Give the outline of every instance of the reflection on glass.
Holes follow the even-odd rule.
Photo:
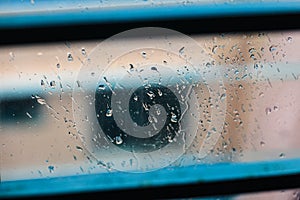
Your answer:
[[[167,51],[146,49],[137,50],[114,60],[108,60],[103,65],[93,66],[101,72],[86,71],[87,74],[80,76],[79,71],[88,63],[97,63],[96,48],[101,41],[90,41],[27,45],[23,46],[1,46],[0,51],[1,72],[0,76],[1,128],[1,181],[95,173],[115,171],[120,169],[106,159],[101,160],[101,155],[106,156],[108,152],[127,170],[141,166],[143,160],[134,152],[129,152],[132,158],[116,157],[117,152],[108,143],[119,145],[125,141],[124,135],[116,135],[112,138],[102,136],[94,106],[88,109],[90,104],[94,105],[96,87],[100,90],[111,87],[119,88],[121,101],[116,100],[112,93],[112,110],[107,103],[106,117],[114,116],[117,124],[123,132],[130,131],[140,137],[153,137],[165,124],[164,118],[168,118],[171,125],[167,128],[170,134],[162,138],[168,143],[184,144],[188,134],[192,134],[188,145],[180,145],[180,150],[175,144],[174,149],[157,155],[168,157],[178,151],[185,152],[168,164],[172,166],[182,166],[206,163],[233,162],[243,162],[292,158],[299,157],[300,100],[299,81],[300,72],[298,50],[300,43],[300,33],[295,32],[280,32],[212,35],[207,36],[191,35],[204,51],[192,54],[206,55],[207,60],[200,63],[183,63],[190,58],[184,57],[177,57]],[[174,96],[184,99],[167,109],[168,100],[162,100],[163,106],[150,101],[153,95],[159,97],[164,87],[146,88],[144,93],[134,96],[134,90],[120,89],[137,83],[143,84],[150,80],[159,85],[159,77],[166,84],[172,77],[175,85],[167,85],[172,91],[170,102]],[[220,73],[220,78],[210,77],[213,82],[225,92],[217,92],[208,88],[197,75],[198,71],[193,71],[199,65],[216,70]],[[140,102],[144,107],[134,111],[132,118],[128,104],[129,100],[139,102],[140,95],[148,95],[148,103]],[[224,113],[221,131],[214,131],[214,126],[218,121],[211,117],[212,109]],[[203,153],[203,145],[210,144],[214,134],[219,134],[218,140]],[[173,142],[172,129],[181,130],[184,134]],[[97,80],[101,77],[102,82],[92,86],[91,92],[87,91],[89,81]],[[189,50],[183,44],[175,54],[180,55]],[[129,43],[140,42],[126,40],[116,44],[112,48]],[[140,136],[141,126],[147,127],[148,135]],[[226,102],[225,110],[219,108],[220,102]],[[129,122],[136,117],[135,126],[128,126]],[[191,82],[179,82],[187,79],[190,72]],[[186,124],[177,123],[178,118],[185,120]],[[142,65],[150,60],[152,65]],[[120,85],[110,85],[113,76],[114,84]],[[147,166],[146,170],[151,170],[151,166]],[[152,159],[146,156],[142,159]],[[82,139],[88,134],[89,138]],[[103,121],[103,126],[108,125]],[[197,83],[193,82],[197,78]]]

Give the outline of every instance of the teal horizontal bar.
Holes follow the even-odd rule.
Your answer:
[[[74,176],[28,180],[6,181],[0,183],[0,197],[10,197],[31,196],[52,194],[66,194],[97,191],[106,191],[118,189],[131,189],[175,185],[180,185],[198,183],[205,183],[221,181],[226,181],[256,178],[262,178],[287,175],[300,174],[300,157],[299,159],[281,160],[259,162],[243,163],[229,163],[207,164],[183,167],[165,168],[155,171],[143,173],[114,172],[110,173],[95,174]]]
[[[155,4],[144,5],[138,4],[129,6],[125,3],[102,7],[94,7],[90,9],[82,9],[50,10],[52,9],[40,11],[37,9],[31,12],[27,11],[13,12],[6,12],[2,9],[0,13],[0,28],[13,28],[36,27],[42,26],[65,25],[79,24],[96,23],[126,22],[130,21],[172,19],[211,17],[234,16],[260,15],[263,14],[277,14],[300,13],[300,5],[299,1],[242,1],[244,2],[232,1],[234,2],[216,3],[189,3],[185,4],[173,3],[166,3],[161,5]],[[2,6],[8,11],[14,8],[14,4],[0,4],[0,8]],[[42,5],[46,6],[46,2]]]

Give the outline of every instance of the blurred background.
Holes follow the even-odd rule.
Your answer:
[[[14,46],[8,46],[0,48],[1,64],[1,175],[1,180],[8,180],[77,174],[93,173],[107,170],[96,165],[88,151],[86,151],[78,134],[73,116],[72,101],[72,90],[77,87],[76,77],[81,66],[88,59],[91,52],[101,41],[83,41],[81,42],[68,42]],[[300,84],[299,79],[300,70],[298,66],[299,60],[296,49],[300,43],[300,32],[275,32],[192,36],[214,60],[216,68],[218,64],[225,85],[227,105],[223,133],[207,158],[192,162],[220,162],[224,161],[241,162],[290,158],[299,156],[299,136],[300,106],[298,102],[300,97],[299,88]],[[195,143],[191,148],[200,148]],[[196,151],[190,150],[191,154]]]

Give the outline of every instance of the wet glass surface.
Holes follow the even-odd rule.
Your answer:
[[[4,46],[0,47],[0,101],[1,181],[113,172],[117,171],[136,172],[146,172],[163,168],[229,162],[250,162],[299,158],[300,86],[300,75],[299,58],[297,49],[300,44],[300,35],[299,31],[287,32],[263,32],[186,36],[180,33],[170,34],[172,30],[163,30],[166,37],[150,37],[151,30],[145,29],[149,36],[139,38],[127,37],[127,34],[140,34],[140,32],[125,32],[104,41],[71,41],[43,44]]]

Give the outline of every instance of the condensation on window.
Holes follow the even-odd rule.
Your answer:
[[[144,47],[144,43],[134,38],[115,41],[109,52],[117,52],[121,49],[126,49],[129,42],[141,46],[118,56],[105,55],[105,49],[98,48],[102,41],[68,41],[56,43],[4,46],[0,47],[1,82],[0,86],[1,142],[1,180],[12,180],[38,178],[132,170],[149,171],[163,167],[225,162],[244,162],[295,158],[299,156],[300,101],[300,72],[298,50],[300,43],[300,32],[262,32],[206,35],[193,35],[189,36],[200,46],[193,50],[193,45],[169,38],[159,39],[165,42],[166,49]]]

